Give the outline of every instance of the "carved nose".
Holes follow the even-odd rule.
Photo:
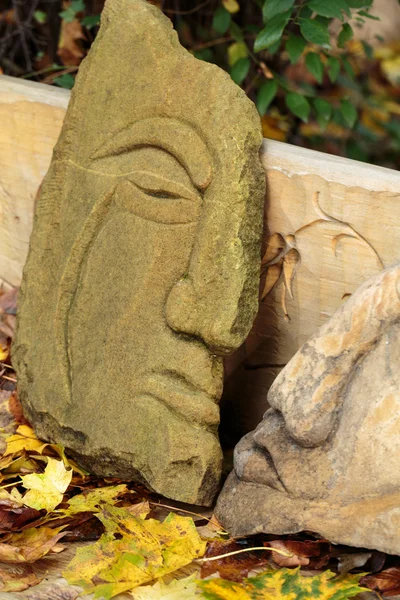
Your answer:
[[[213,353],[223,355],[233,352],[243,341],[243,332],[237,330],[236,326],[238,314],[238,303],[227,301],[226,297],[219,297],[217,290],[210,288],[206,294],[197,293],[192,280],[188,277],[177,282],[169,294],[166,307],[166,316],[169,326],[177,332],[184,333],[203,340]]]

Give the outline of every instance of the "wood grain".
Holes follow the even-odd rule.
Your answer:
[[[259,315],[246,343],[226,364],[227,377],[223,405],[223,414],[227,414],[227,435],[236,436],[256,426],[266,407],[266,393],[272,380],[302,344],[367,277],[398,260],[400,247],[400,174],[391,170],[270,140],[263,140],[262,159],[267,175],[266,227],[264,250],[271,244],[271,234],[280,234],[285,246],[280,253],[264,271],[261,283],[263,289],[266,276],[278,278],[276,284],[260,303]],[[34,197],[50,162],[53,147],[59,135],[69,98],[69,92],[49,86],[3,76],[0,80],[0,280],[10,285],[19,285],[27,253],[33,217]]]

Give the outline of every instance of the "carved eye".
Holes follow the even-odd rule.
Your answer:
[[[155,198],[170,200],[175,200],[181,198],[185,198],[189,200],[198,201],[200,197],[199,193],[194,188],[190,189],[181,183],[172,180],[161,175],[150,172],[151,171],[138,170],[129,174],[128,179],[141,190],[145,193]]]
[[[148,220],[157,222],[175,224],[182,224],[196,222],[200,216],[202,197],[198,191],[182,184],[157,174],[142,170],[129,172],[119,183],[115,191],[115,202],[117,206]]]

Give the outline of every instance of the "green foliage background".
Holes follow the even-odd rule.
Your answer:
[[[244,89],[256,104],[262,118],[264,136],[395,168],[400,167],[400,109],[398,101],[400,94],[400,43],[385,47],[383,39],[373,40],[382,46],[378,50],[366,42],[357,40],[354,33],[369,20],[379,20],[379,15],[374,13],[374,0],[167,0],[161,1],[149,0],[163,10],[173,21],[183,45],[199,59],[215,63],[230,73],[233,80]],[[21,75],[72,88],[79,64],[62,51],[69,44],[84,56],[98,31],[103,0],[60,0],[57,15],[61,27],[57,50],[51,57],[46,46],[32,58],[33,71]],[[46,37],[52,25],[47,4],[36,0],[35,10],[31,14],[32,26]],[[82,35],[68,41],[68,30],[75,31],[78,24]]]

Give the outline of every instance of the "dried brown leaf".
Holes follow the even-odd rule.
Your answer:
[[[33,528],[27,529],[21,533],[14,533],[5,536],[0,544],[0,562],[9,563],[33,563],[47,554],[51,552],[61,538],[66,534],[59,530],[62,528],[54,529],[44,526],[39,528]]]
[[[400,567],[391,567],[377,574],[364,576],[360,581],[360,585],[367,587],[372,590],[378,592],[384,596],[392,596],[400,594]]]
[[[217,572],[224,579],[237,582],[241,582],[251,571],[259,567],[267,565],[269,560],[266,552],[264,557],[258,552],[252,552],[250,551],[212,561],[208,561],[202,562],[201,573],[201,578],[205,578]],[[217,540],[210,543],[207,548],[204,558],[209,558],[240,550],[247,547],[233,540],[223,541]]]
[[[0,566],[0,591],[4,593],[19,592],[27,589],[38,584],[41,580],[33,571],[31,566],[27,565],[7,565],[5,564]]]

